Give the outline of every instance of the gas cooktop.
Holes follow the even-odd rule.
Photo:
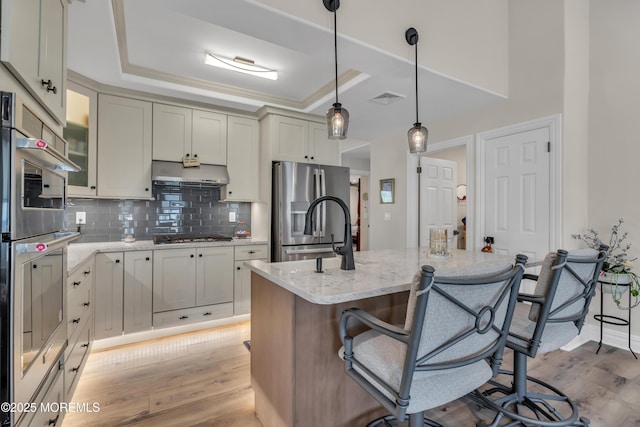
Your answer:
[[[226,241],[231,241],[233,237],[216,234],[166,234],[164,235],[154,235],[153,240],[154,244],[169,244],[180,243],[203,242]]]

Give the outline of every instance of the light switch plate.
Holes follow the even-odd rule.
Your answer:
[[[86,212],[76,212],[76,223],[77,225],[86,224]]]
[[[237,221],[236,216],[236,212],[234,211],[230,211],[229,214],[229,222],[235,222]]]
[[[386,221],[390,221],[391,219],[391,213],[389,212],[385,212],[384,215],[384,220]]]

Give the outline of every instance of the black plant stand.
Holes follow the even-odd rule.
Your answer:
[[[600,288],[600,314],[595,314],[593,318],[600,322],[600,338],[596,354],[598,354],[602,346],[603,328],[604,323],[619,326],[628,326],[628,348],[636,360],[638,358],[634,351],[631,348],[631,310],[627,310],[627,319],[610,315],[603,314],[603,285],[609,283],[601,282],[599,280]],[[629,306],[631,306],[631,293],[629,289],[628,295],[629,301]]]

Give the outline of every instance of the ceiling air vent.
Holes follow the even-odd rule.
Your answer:
[[[391,92],[385,92],[369,100],[370,101],[384,105],[388,105],[398,101],[403,98],[405,98],[405,96]]]

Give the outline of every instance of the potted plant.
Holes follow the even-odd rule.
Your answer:
[[[614,301],[618,308],[627,310],[640,305],[640,279],[636,273],[632,271],[633,263],[637,258],[630,259],[628,254],[631,244],[627,243],[628,232],[622,233],[620,229],[624,221],[621,217],[611,229],[611,234],[608,242],[602,240],[598,231],[592,228],[588,229],[586,234],[573,234],[572,238],[584,241],[590,247],[597,250],[601,243],[609,245],[609,251],[598,280],[603,292],[610,293]],[[623,305],[621,300],[623,295],[628,291],[631,293],[631,300],[629,306]]]

